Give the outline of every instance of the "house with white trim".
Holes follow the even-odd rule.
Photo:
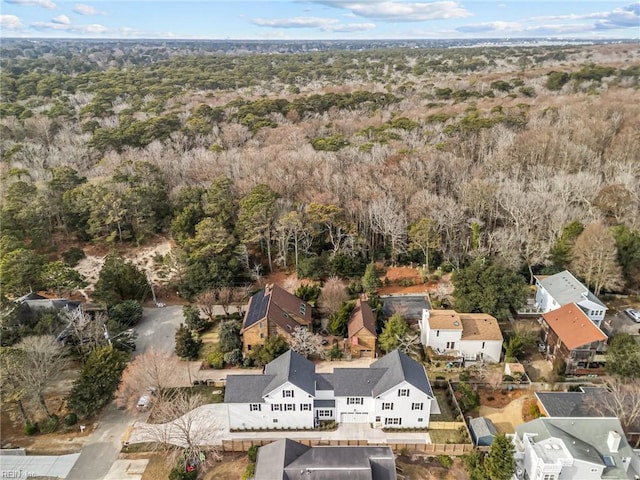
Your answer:
[[[436,354],[448,355],[462,358],[466,361],[484,361],[488,363],[499,363],[501,357],[503,337],[497,321],[492,315],[477,313],[458,313],[453,310],[430,310],[424,309],[422,317],[419,322],[421,334],[421,341],[424,345],[432,348]]]
[[[313,428],[320,420],[333,420],[339,423],[371,423],[376,428],[428,428],[430,414],[441,413],[423,366],[403,353],[396,350],[373,363],[367,368],[336,368],[332,374],[315,374],[315,364],[290,350],[266,365],[263,375],[228,375],[224,401],[228,405],[229,423],[231,430],[260,429],[300,429]]]
[[[627,442],[620,421],[616,418],[547,418],[543,417],[517,426],[514,438],[516,466],[516,479],[543,480],[624,480],[636,478],[640,470],[640,459]]]
[[[569,271],[565,270],[556,274],[549,276],[535,276],[536,285],[535,307],[543,314],[557,309],[571,303],[576,303],[585,314],[598,328],[602,328],[602,324],[604,320],[607,309],[606,305],[601,301]]]

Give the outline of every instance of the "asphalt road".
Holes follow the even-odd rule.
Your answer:
[[[640,334],[640,323],[636,323],[624,313],[623,309],[622,309],[614,314],[607,314],[607,320],[611,322],[613,332],[619,332],[631,334],[635,335]],[[633,308],[631,307],[623,307],[626,308]]]
[[[104,411],[101,416],[97,427],[92,434],[90,440],[82,450],[80,456],[66,478],[70,480],[100,480],[104,478],[117,458],[122,448],[122,437],[129,425],[136,418],[125,410],[119,410],[113,401]],[[174,352],[174,337],[176,329],[183,320],[182,311],[182,306],[171,306],[163,308],[145,308],[142,319],[135,328],[139,335],[134,356],[143,353],[152,346],[157,349]]]

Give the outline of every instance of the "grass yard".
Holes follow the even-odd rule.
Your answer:
[[[471,443],[471,441],[468,437],[465,431],[461,431],[456,429],[446,430],[432,429],[428,432],[430,437],[433,444],[460,444]]]
[[[454,407],[450,407],[447,397],[446,389],[438,388],[434,388],[433,391],[436,398],[441,411],[441,413],[437,415],[430,415],[430,421],[445,422],[451,422],[458,421],[457,417],[457,413],[454,411]]]

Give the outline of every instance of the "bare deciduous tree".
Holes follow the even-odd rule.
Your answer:
[[[137,400],[144,394],[154,394],[154,403],[157,408],[164,408],[164,404],[172,402],[172,395],[168,388],[179,384],[179,377],[182,370],[177,359],[166,351],[158,350],[151,347],[146,352],[135,357],[133,361],[129,363],[123,373],[121,382],[115,396],[117,404],[133,412],[136,411]]]
[[[18,380],[25,390],[27,396],[31,396],[38,404],[46,415],[51,416],[44,397],[46,388],[55,382],[61,377],[69,363],[66,349],[61,346],[54,336],[44,335],[42,336],[29,336],[22,339],[16,346],[20,368],[16,372]]]
[[[604,383],[607,391],[601,394],[589,392],[586,401],[587,407],[598,415],[617,417],[626,431],[632,425],[637,427],[640,420],[640,384],[637,382],[626,382],[618,377],[614,377]]]
[[[612,233],[600,222],[595,222],[586,226],[583,232],[578,236],[574,245],[571,266],[575,274],[583,278],[589,287],[593,288],[594,294],[598,295],[603,288],[615,291],[623,286],[622,271],[616,259],[616,244]]]
[[[208,411],[200,394],[191,395],[181,392],[173,397],[170,402],[165,402],[162,406],[156,405],[153,411],[155,420],[159,422],[154,424],[146,423],[140,425],[138,441],[152,443],[156,449],[164,454],[168,465],[176,465],[179,461],[183,467],[190,465],[195,466],[201,471],[206,471],[213,463],[221,458],[218,447],[220,432],[220,428]]]
[[[329,317],[338,312],[343,303],[349,299],[343,282],[338,277],[332,276],[325,281],[318,299],[319,310],[326,316]]]

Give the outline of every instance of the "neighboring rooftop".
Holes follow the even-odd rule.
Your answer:
[[[360,330],[364,329],[373,335],[376,336],[375,318],[372,310],[368,303],[358,299],[348,321],[348,336],[351,337],[355,336]]]
[[[594,295],[577,279],[567,269],[556,274],[549,276],[537,276],[536,278],[544,288],[561,306],[570,303],[578,303],[583,300],[587,299],[605,308],[607,307]]]
[[[543,314],[542,317],[549,326],[557,335],[569,350],[573,350],[586,345],[596,342],[604,341],[608,338],[604,332],[593,323],[575,303],[570,303],[555,310]]]
[[[428,310],[428,321],[431,329],[440,330],[462,330],[462,340],[504,340],[496,318],[490,315],[481,313],[459,313],[454,310]]]
[[[428,310],[429,316],[428,321],[431,329],[440,330],[462,330],[463,328],[460,316],[455,310]]]
[[[274,284],[270,284],[252,296],[247,307],[247,311],[244,319],[241,333],[260,321],[266,318],[274,322],[282,329],[291,332],[302,323],[308,325],[311,321],[311,307],[308,303]]]
[[[321,478],[325,480],[341,480],[347,478],[351,480],[396,480],[395,457],[390,447],[323,446],[315,447],[309,447],[288,439],[284,439],[259,448],[255,472],[254,480],[290,480],[302,478]]]
[[[604,467],[602,478],[613,479],[625,479],[630,478],[624,468],[623,458],[629,459],[633,457],[633,451],[624,437],[623,430],[619,420],[615,418],[572,418],[568,419],[552,418],[540,418],[516,427],[517,436],[521,439],[524,434],[532,434],[534,443],[544,445],[546,440],[551,439],[561,440],[565,449],[570,453],[571,457],[595,464]],[[563,449],[546,449],[542,450],[551,455],[562,455]],[[616,448],[611,448],[611,440],[612,436],[616,438]],[[555,461],[551,457],[550,462]]]
[[[498,433],[491,419],[484,417],[479,417],[473,418],[469,421],[469,427],[474,443],[478,446],[490,446],[493,442],[493,440]]]

